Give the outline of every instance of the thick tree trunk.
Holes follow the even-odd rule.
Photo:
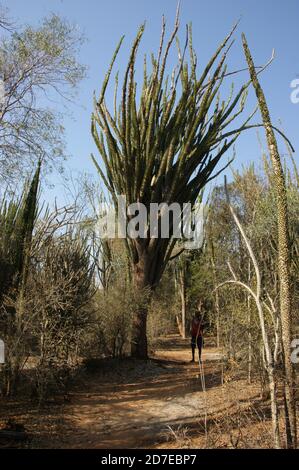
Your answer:
[[[140,302],[133,317],[131,339],[131,356],[140,359],[148,359],[147,328],[147,320],[149,296],[152,289],[152,286],[149,280],[149,257],[145,255],[141,257],[138,263],[133,266],[133,279],[135,287],[140,294],[145,296],[144,301]]]

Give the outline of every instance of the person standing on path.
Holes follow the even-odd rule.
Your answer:
[[[192,320],[191,327],[191,342],[192,358],[191,362],[195,362],[195,353],[196,345],[198,349],[199,361],[201,361],[201,356],[203,344],[203,323],[202,325],[203,318],[200,312],[201,307],[200,303],[199,309],[195,314]]]

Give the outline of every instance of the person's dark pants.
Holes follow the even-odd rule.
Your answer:
[[[192,357],[193,362],[195,359],[195,354],[196,344],[198,348],[199,360],[201,360],[201,355],[203,344],[203,340],[202,336],[198,336],[196,341],[196,337],[192,337],[191,339]]]

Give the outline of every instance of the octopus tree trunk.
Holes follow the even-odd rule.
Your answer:
[[[131,356],[138,359],[148,359],[147,320],[150,296],[153,287],[149,281],[149,260],[144,255],[138,263],[133,266],[133,278],[135,287],[139,293],[145,296],[143,302],[139,303],[133,316],[131,339]]]

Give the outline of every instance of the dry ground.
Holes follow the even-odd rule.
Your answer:
[[[171,335],[159,341],[155,354],[149,361],[135,361],[131,359],[103,360],[91,371],[80,374],[71,388],[67,401],[57,400],[48,403],[40,409],[27,400],[3,401],[0,406],[1,420],[12,418],[17,422],[23,424],[31,436],[30,447],[54,448],[143,448],[168,447],[267,447],[270,441],[269,426],[267,420],[267,406],[263,410],[259,400],[257,387],[235,377],[231,382],[230,374],[223,372],[220,350],[210,347],[204,348],[203,361],[206,393],[203,391],[198,364],[190,364],[189,340],[182,340],[178,335]]]

